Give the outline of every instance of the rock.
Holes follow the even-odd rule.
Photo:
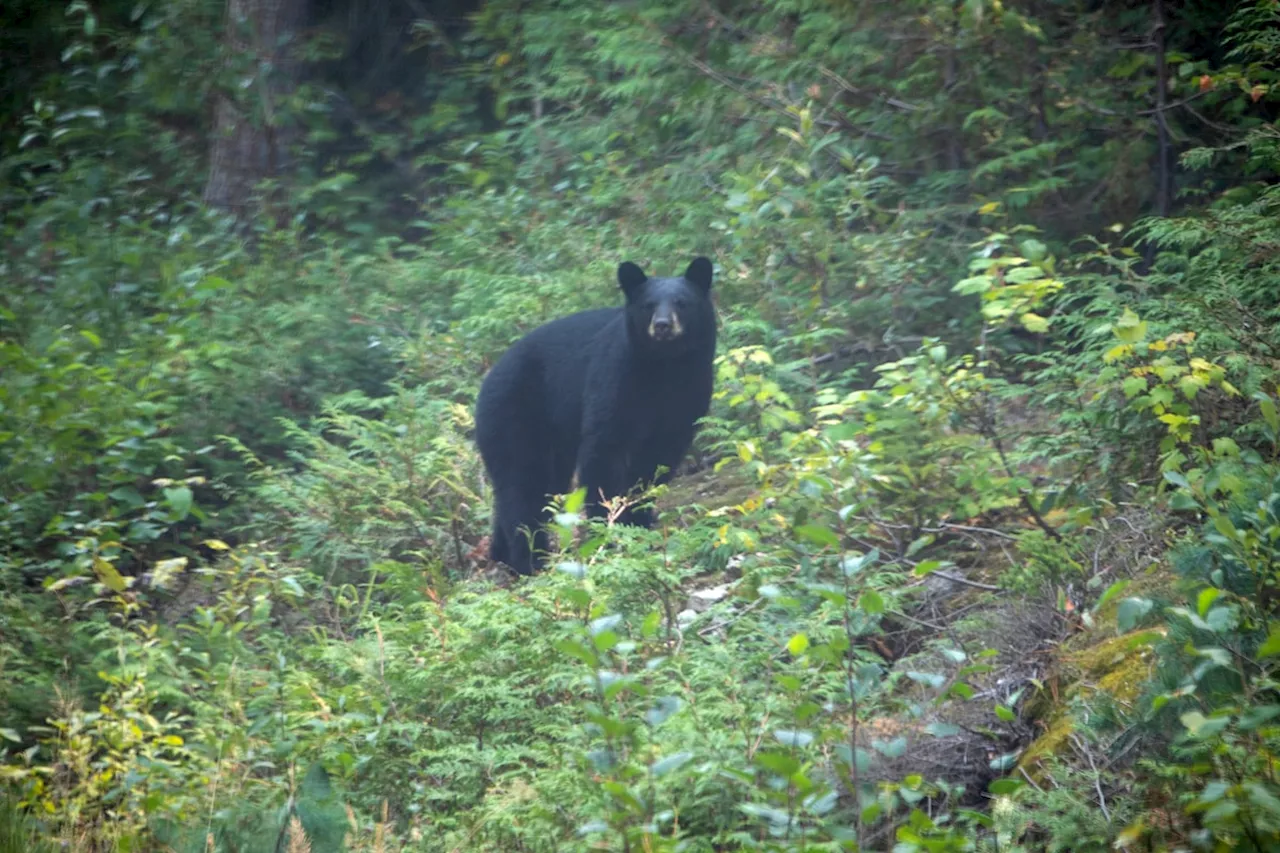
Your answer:
[[[701,613],[711,608],[716,603],[724,599],[728,594],[734,584],[730,582],[706,589],[695,591],[691,593],[687,607],[697,613]]]

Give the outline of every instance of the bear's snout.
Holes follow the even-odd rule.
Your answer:
[[[657,341],[666,341],[679,337],[684,331],[678,315],[673,311],[660,310],[654,314],[649,325],[648,333],[651,338]]]

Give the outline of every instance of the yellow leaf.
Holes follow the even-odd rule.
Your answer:
[[[151,583],[156,588],[165,589],[180,574],[184,571],[188,563],[188,557],[177,557],[158,561],[153,567]]]
[[[1001,203],[997,201],[991,201],[981,206],[977,212],[981,215],[989,215],[999,210]]]
[[[216,539],[205,539],[202,544],[214,550],[229,550],[229,546],[223,541]]]
[[[1133,353],[1133,346],[1126,344],[1121,344],[1114,347],[1103,355],[1104,362],[1110,363],[1127,357]]]
[[[1042,333],[1048,330],[1049,326],[1049,320],[1033,312],[1026,312],[1020,318],[1021,322],[1028,331],[1035,333]]]
[[[110,562],[100,557],[94,557],[92,567],[99,580],[113,592],[122,593],[128,586],[127,582]]]
[[[1138,842],[1146,832],[1145,826],[1142,820],[1141,819],[1128,826],[1117,835],[1113,845],[1114,849],[1124,849],[1129,847]]]

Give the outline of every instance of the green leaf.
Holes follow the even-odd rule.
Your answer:
[[[662,724],[682,707],[682,702],[680,698],[675,696],[663,696],[658,698],[654,706],[645,713],[646,724],[655,727]]]
[[[946,682],[946,676],[939,674],[914,671],[910,671],[906,672],[907,678],[934,689],[941,688]]]
[[[1265,422],[1272,432],[1273,436],[1280,436],[1280,417],[1277,413],[1277,408],[1274,402],[1270,396],[1261,391],[1254,395],[1254,399],[1258,402],[1261,413]]]
[[[1040,241],[1033,238],[1027,238],[1019,243],[1019,250],[1023,256],[1033,263],[1038,263],[1044,259],[1047,254],[1047,248],[1045,244]]]
[[[785,778],[790,777],[801,769],[801,762],[792,755],[786,752],[775,750],[761,750],[755,754],[755,762],[769,771]]]
[[[789,653],[793,656],[798,656],[804,653],[809,647],[809,638],[803,633],[797,633],[791,637],[786,646]]]
[[[578,580],[582,580],[586,575],[586,566],[581,563],[574,561],[565,561],[559,563],[556,567],[558,571],[565,573]]]
[[[1276,818],[1280,818],[1280,800],[1266,788],[1262,782],[1255,780],[1249,780],[1242,783],[1242,787],[1247,793],[1251,803],[1271,816],[1271,823],[1275,822]]]
[[[806,524],[795,527],[792,532],[799,538],[821,547],[839,548],[840,544],[840,537],[828,528],[816,525],[810,525]]]
[[[963,279],[953,286],[952,290],[957,293],[964,294],[974,294],[983,293],[989,290],[994,284],[994,278],[989,275],[980,275]]]
[[[1236,610],[1233,606],[1225,605],[1212,608],[1204,618],[1205,622],[1210,630],[1216,633],[1225,633],[1235,628],[1237,623]]]
[[[813,814],[820,816],[827,814],[834,808],[838,801],[838,792],[834,791],[828,791],[827,793],[809,802],[808,807]]]
[[[1123,600],[1120,604],[1117,611],[1117,626],[1121,632],[1127,632],[1133,630],[1139,621],[1149,613],[1153,607],[1153,602],[1148,599],[1136,597],[1130,597]]]
[[[609,614],[596,619],[591,622],[588,627],[589,632],[592,636],[608,631],[612,631],[621,623],[623,618],[621,614]]]
[[[853,577],[870,565],[874,564],[879,558],[879,553],[878,549],[873,549],[866,554],[854,555],[848,555],[841,560],[843,573],[847,577]]]
[[[1147,328],[1147,323],[1139,318],[1131,309],[1126,307],[1121,317],[1112,327],[1113,334],[1124,344],[1135,345],[1145,339]]]
[[[1189,733],[1194,737],[1199,738],[1212,737],[1225,729],[1230,722],[1230,717],[1224,715],[1210,718],[1198,711],[1190,711],[1181,715],[1180,720]]]
[[[691,752],[683,751],[665,757],[654,763],[650,769],[654,777],[662,777],[675,770],[686,763],[694,757]]]
[[[599,660],[594,650],[577,640],[571,639],[565,639],[554,643],[556,649],[564,653],[572,656],[589,665],[595,666]]]
[[[814,736],[810,731],[800,730],[778,729],[773,732],[774,737],[781,743],[786,746],[790,746],[800,748],[806,747],[814,741]]]
[[[1280,714],[1280,705],[1267,705],[1251,707],[1241,715],[1240,724],[1241,729],[1251,731],[1268,722]]]
[[[641,629],[641,636],[648,638],[654,637],[657,633],[662,621],[662,615],[660,611],[654,610],[649,613],[642,622]]]
[[[1185,375],[1179,379],[1179,388],[1185,397],[1189,400],[1193,400],[1200,390],[1205,387],[1206,380],[1200,377],[1193,375]]]
[[[988,790],[991,794],[1008,796],[1015,793],[1025,786],[1026,783],[1019,779],[1011,778],[995,779],[988,785]]]
[[[1272,621],[1269,626],[1269,635],[1259,648],[1256,655],[1260,659],[1267,658],[1280,654],[1280,622]]]
[[[1180,472],[1172,470],[1167,470],[1162,473],[1163,479],[1169,483],[1180,488],[1186,489],[1190,489],[1190,484],[1186,477]]]
[[[1107,589],[1100,597],[1093,609],[1095,613],[1100,611],[1103,607],[1117,596],[1132,583],[1127,579],[1121,579],[1111,584]]]
[[[584,486],[575,490],[566,496],[563,507],[564,512],[572,514],[580,512],[585,504],[586,487]]]
[[[885,609],[885,604],[882,596],[876,590],[866,590],[859,598],[859,604],[862,610],[871,615],[879,615],[883,613]]]
[[[917,564],[914,568],[912,572],[914,576],[921,577],[925,576],[943,567],[944,562],[939,560],[926,560]]]
[[[994,709],[997,717],[1004,722],[1011,722],[1016,720],[1016,714],[1010,709],[1003,705],[997,704]]]
[[[1221,590],[1214,587],[1207,587],[1200,592],[1197,598],[1197,612],[1203,618],[1214,601],[1222,594]]]
[[[191,489],[185,486],[177,486],[163,489],[163,493],[167,502],[178,520],[185,519],[192,509],[193,495]]]
[[[1212,444],[1214,455],[1218,457],[1225,457],[1232,458],[1239,457],[1240,453],[1239,445],[1232,439],[1225,437],[1213,438]]]
[[[1122,389],[1126,398],[1130,399],[1147,390],[1147,380],[1145,376],[1129,376],[1122,382]]]
[[[738,808],[745,813],[754,817],[759,817],[778,827],[786,827],[790,822],[790,816],[786,811],[770,806],[753,803],[739,803]]]
[[[891,759],[898,758],[905,754],[908,746],[907,738],[900,736],[890,741],[872,740],[871,747],[886,757]]]
[[[865,773],[869,771],[872,763],[870,754],[864,748],[859,748],[854,752],[847,743],[835,744],[835,752],[838,758],[847,766],[855,766],[859,773]]]

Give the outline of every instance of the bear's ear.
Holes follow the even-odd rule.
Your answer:
[[[713,271],[712,263],[706,258],[701,256],[694,259],[690,264],[684,274],[684,278],[699,287],[705,292],[709,291],[712,283]]]
[[[628,296],[647,281],[647,276],[641,268],[630,261],[625,261],[618,267],[617,276],[621,288]]]

